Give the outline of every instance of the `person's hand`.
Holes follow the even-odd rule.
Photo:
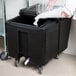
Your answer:
[[[65,18],[69,18],[69,16],[65,11],[61,11],[61,16],[64,16]]]

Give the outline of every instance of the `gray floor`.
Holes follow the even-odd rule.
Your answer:
[[[50,60],[50,61],[47,65],[43,67],[42,75],[40,75],[37,73],[37,69],[32,67],[31,65],[30,67],[24,66],[20,63],[18,67],[15,67],[14,64],[14,59],[12,58],[5,61],[1,61],[0,59],[0,76],[76,76],[76,56],[69,55],[65,54],[62,54],[60,55],[58,60],[54,59]],[[3,49],[3,42],[1,38],[0,40],[0,51],[4,50]],[[21,60],[22,62],[22,59]]]
[[[76,76],[76,57],[74,56],[63,54],[60,55],[58,60],[52,59],[54,60],[50,60],[50,61],[47,65],[43,67],[43,71],[41,76],[72,76]],[[14,59],[10,59],[6,61],[1,61],[0,59],[0,76],[40,76],[37,72],[37,69],[32,68],[34,67],[29,67],[25,66],[25,67],[20,64],[18,65],[20,66],[16,67],[14,65]]]

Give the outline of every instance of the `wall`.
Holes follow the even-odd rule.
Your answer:
[[[73,55],[76,55],[76,20],[72,20],[72,23],[70,33],[69,39],[68,48],[63,52],[65,53]]]
[[[22,8],[26,7],[26,0],[6,0],[6,18],[9,19],[10,19],[18,15],[19,15],[19,10]]]
[[[6,2],[6,16],[7,20],[12,18],[18,15],[19,13],[20,8],[22,8],[26,7],[26,1],[24,0],[5,0]],[[4,27],[3,22],[4,24],[3,20],[3,18],[2,11],[3,11],[2,8],[2,0],[0,0],[0,35],[4,35]]]
[[[39,2],[39,0],[29,0],[29,4],[30,6],[35,4]]]

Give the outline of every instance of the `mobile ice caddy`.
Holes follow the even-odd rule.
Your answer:
[[[38,67],[38,71],[41,75],[42,66],[46,64],[47,64],[50,59],[55,58],[57,59],[57,57],[60,53],[66,49],[68,45],[68,41],[70,28],[71,22],[71,18],[46,18],[44,19],[40,18],[38,22],[37,21],[38,26],[36,26],[32,23],[36,20],[34,18],[39,14],[45,10],[45,6],[44,6],[41,4],[37,4],[33,5],[27,8],[21,9],[19,13],[19,16],[17,16],[14,18],[7,21],[6,22],[6,39],[7,47],[7,51],[3,52],[2,51],[1,58],[3,60],[9,59],[8,58],[8,56],[10,56],[14,58],[15,58],[15,66],[18,66],[19,62],[21,57],[24,56],[25,58],[25,59],[24,63],[27,64],[30,62],[34,63]],[[27,7],[29,4],[27,0],[27,2]],[[51,9],[53,9],[52,7]]]

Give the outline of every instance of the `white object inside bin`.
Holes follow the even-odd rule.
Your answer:
[[[39,19],[54,18],[65,18],[65,14],[64,16],[63,11],[66,12],[66,13],[70,19],[71,15],[72,16],[71,12],[65,7],[58,7],[56,8],[55,8],[52,10],[45,12],[44,12],[40,14],[35,17],[35,20],[33,24],[37,26],[38,24],[37,23]]]
[[[73,14],[73,19],[76,19],[76,9],[75,11],[76,7],[76,1],[74,0],[67,0],[66,3],[66,5],[62,7],[54,8],[52,10],[47,10],[47,11],[40,14],[35,17],[35,22],[33,24],[37,26],[37,23],[39,19],[52,18],[64,18],[68,17],[69,19]],[[55,6],[54,5],[56,1],[55,1],[53,5],[53,7]],[[50,1],[51,1],[52,0],[50,0]],[[66,15],[67,15],[67,16],[66,17]]]

